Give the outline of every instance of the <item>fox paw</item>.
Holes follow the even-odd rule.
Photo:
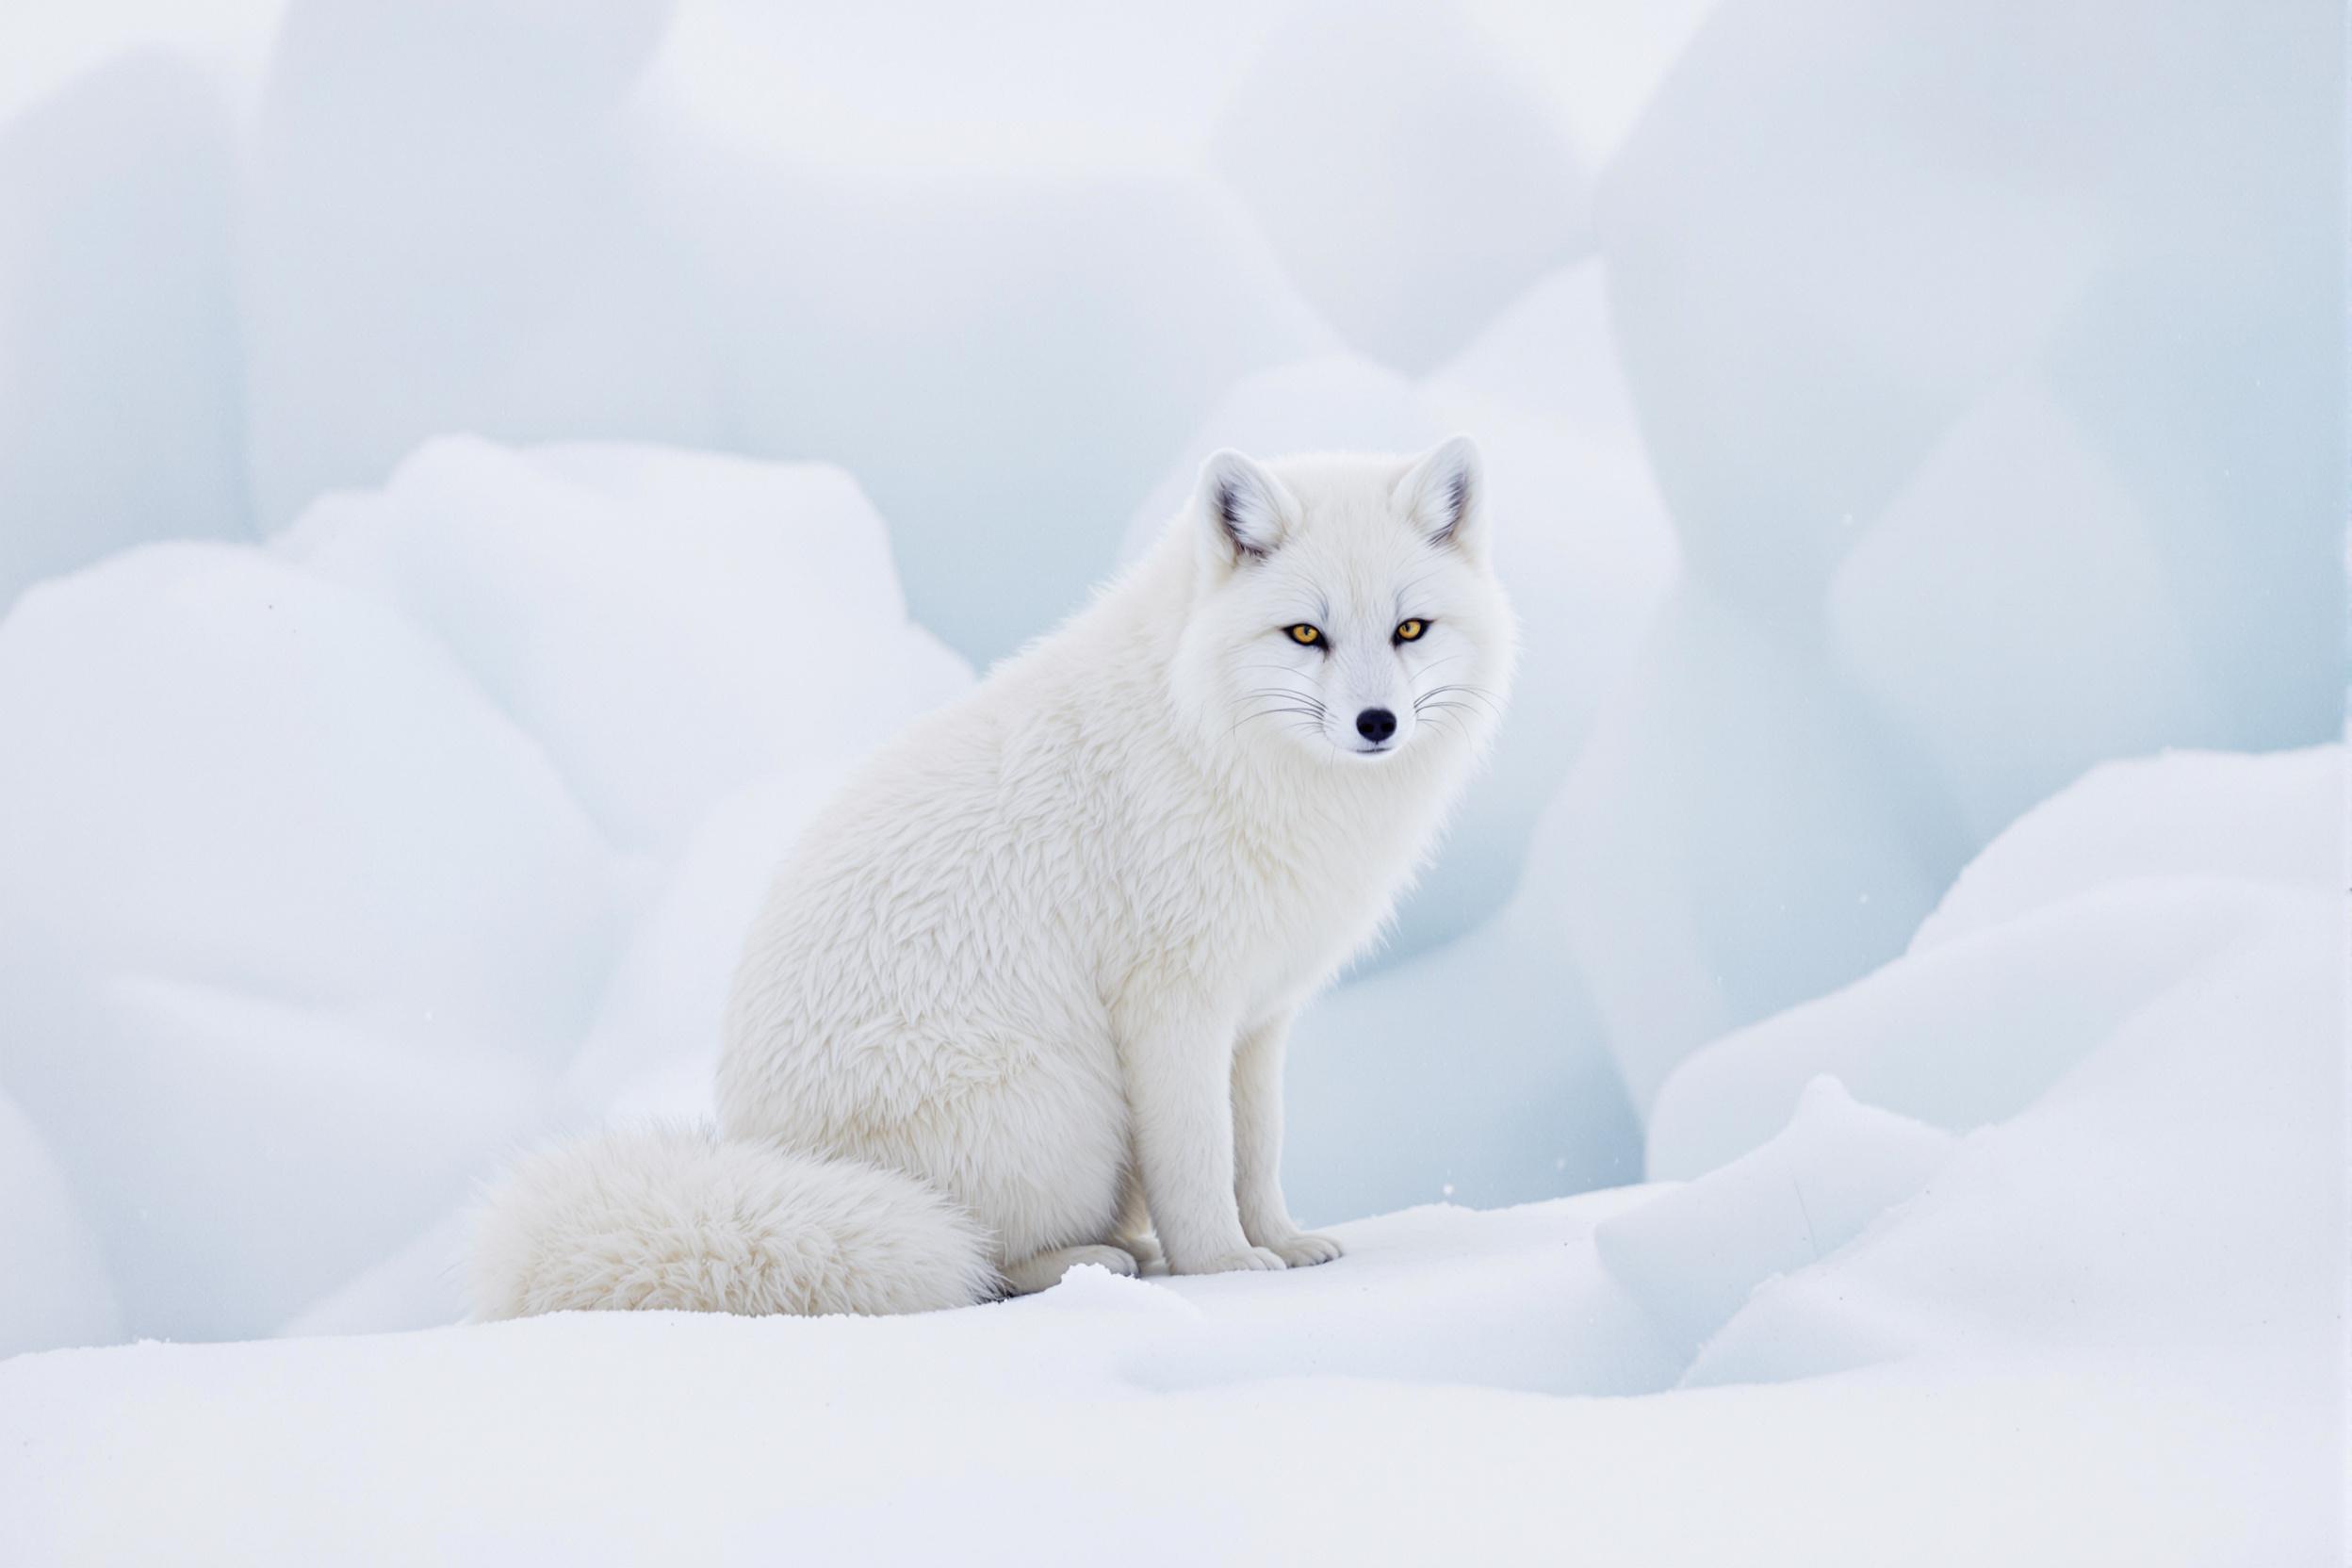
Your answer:
[[[1270,1249],[1253,1247],[1188,1265],[1175,1266],[1171,1271],[1180,1274],[1203,1274],[1226,1272],[1281,1270],[1288,1266],[1282,1255]]]
[[[1344,1250],[1336,1240],[1325,1235],[1310,1233],[1298,1233],[1286,1238],[1270,1242],[1267,1248],[1282,1258],[1288,1267],[1307,1267],[1333,1261],[1343,1255]]]
[[[1147,1231],[1117,1237],[1115,1244],[1132,1253],[1144,1275],[1165,1274],[1168,1271],[1165,1254],[1154,1233]]]

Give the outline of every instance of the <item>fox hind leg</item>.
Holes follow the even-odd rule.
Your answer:
[[[1152,1223],[1140,1178],[1131,1164],[1122,1180],[1119,1213],[1113,1237],[1114,1245],[1134,1255],[1144,1275],[1159,1275],[1167,1273],[1166,1258]]]

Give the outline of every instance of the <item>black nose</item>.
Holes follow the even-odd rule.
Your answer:
[[[1360,734],[1375,743],[1383,742],[1393,735],[1396,727],[1396,716],[1390,710],[1383,708],[1373,708],[1361,710],[1357,717],[1356,726]]]

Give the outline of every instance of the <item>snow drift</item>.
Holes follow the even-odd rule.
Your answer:
[[[328,497],[273,547],[156,545],[30,591],[0,628],[0,988],[9,998],[0,1076],[24,1118],[8,1140],[38,1203],[24,1234],[69,1282],[89,1278],[87,1225],[109,1285],[57,1284],[69,1302],[10,1348],[121,1331],[207,1336],[265,1333],[437,1223],[517,1139],[604,1110],[562,1091],[576,1066],[609,1084],[714,1050],[725,975],[757,891],[798,819],[865,746],[970,680],[963,664],[906,619],[877,518],[838,471],[619,449],[499,449],[462,440],[427,447],[379,494]],[[735,814],[728,876],[694,872],[694,833],[748,791],[763,808]],[[677,871],[693,878],[696,951],[673,962],[656,934],[678,917]],[[813,650],[856,646],[847,664]]]

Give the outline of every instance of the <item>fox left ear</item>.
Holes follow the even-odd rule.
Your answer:
[[[1196,505],[1207,522],[1215,556],[1229,567],[1265,559],[1280,546],[1297,514],[1297,504],[1285,486],[1266,468],[1237,451],[1226,448],[1214,453],[1205,461],[1199,482]]]
[[[1484,489],[1481,459],[1475,441],[1459,433],[1446,439],[1410,466],[1393,492],[1396,502],[1413,525],[1433,544],[1451,545],[1475,553],[1483,546]]]

